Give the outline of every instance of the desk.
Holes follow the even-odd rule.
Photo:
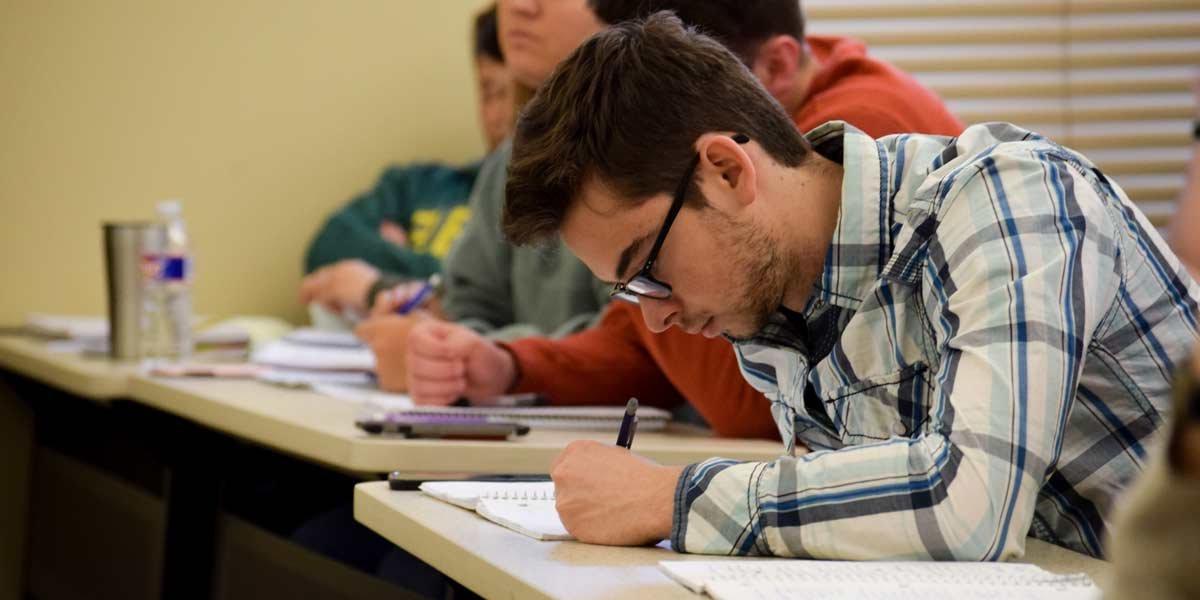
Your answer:
[[[101,357],[82,356],[76,353],[49,351],[44,341],[24,336],[0,336],[0,367],[89,399],[104,402],[127,395],[128,378],[138,370],[136,364],[117,362]]]
[[[354,496],[355,519],[484,597],[545,598],[699,598],[667,577],[656,567],[659,560],[720,560],[726,557],[676,554],[665,547],[619,548],[567,542],[541,542],[498,526],[466,510],[429,498],[418,492],[392,492],[384,482],[357,484]],[[1086,572],[1095,579],[1107,568],[1105,562],[1029,538],[1024,560],[1059,573]]]
[[[594,439],[611,443],[614,433],[604,432],[532,430],[528,435],[508,442],[457,440],[407,440],[367,435],[353,425],[361,405],[309,391],[283,388],[249,380],[169,379],[137,375],[130,379],[130,395],[134,401],[189,420],[215,430],[342,470],[360,473],[382,473],[394,470],[424,473],[547,473],[554,457],[573,439]],[[775,459],[782,451],[781,443],[762,440],[737,440],[713,438],[704,430],[673,425],[663,432],[638,432],[637,453],[665,464],[688,464],[716,456],[746,461]]]

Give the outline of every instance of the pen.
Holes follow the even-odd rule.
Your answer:
[[[433,273],[429,278],[418,291],[418,292],[396,310],[397,314],[406,315],[422,305],[430,294],[434,292],[440,284],[440,275]]]
[[[620,427],[616,445],[630,450],[637,425],[637,420],[636,413],[638,406],[638,402],[636,398],[630,398],[627,403],[625,412]]]

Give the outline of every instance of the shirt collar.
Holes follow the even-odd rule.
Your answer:
[[[842,121],[831,121],[812,130],[806,136],[816,152],[835,161],[839,158],[844,170],[838,220],[826,258],[823,272],[814,285],[814,294],[809,303],[809,309],[818,301],[856,310],[881,273],[891,254],[891,183],[889,155],[883,146],[862,131]]]

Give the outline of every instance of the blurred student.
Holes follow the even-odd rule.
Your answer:
[[[364,317],[376,292],[407,280],[422,279],[441,270],[441,263],[471,214],[466,202],[480,170],[480,162],[464,166],[424,163],[388,167],[372,190],[359,196],[328,218],[311,243],[304,263],[308,274],[301,283],[300,296],[302,303],[316,303],[336,314],[352,313]],[[508,135],[513,118],[513,90],[497,37],[496,10],[494,4],[475,17],[473,44],[479,115],[489,153]]]
[[[1165,436],[1148,450],[1153,454],[1148,466],[1128,493],[1120,499],[1112,537],[1109,543],[1113,568],[1105,598],[1111,600],[1182,600],[1200,598],[1200,502],[1200,348],[1195,348],[1190,360],[1179,368],[1176,378],[1173,408]],[[1181,199],[1172,229],[1172,244],[1193,274],[1200,272],[1200,242],[1193,233],[1200,224],[1200,144],[1194,144],[1188,185]],[[1200,142],[1200,83],[1198,79],[1195,90],[1198,116],[1194,128]]]
[[[1196,97],[1196,113],[1193,125],[1193,149],[1187,181],[1180,197],[1170,230],[1170,241],[1173,248],[1184,262],[1192,268],[1194,273],[1200,272],[1200,237],[1196,231],[1200,224],[1200,78],[1193,84]]]

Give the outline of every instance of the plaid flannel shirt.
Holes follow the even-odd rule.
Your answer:
[[[1116,185],[1082,156],[1028,131],[1001,122],[970,127],[957,138],[905,134],[876,140],[841,122],[830,122],[807,134],[817,151],[845,166],[839,220],[822,274],[803,313],[777,313],[759,334],[735,345],[744,377],[767,396],[789,455],[798,440],[814,451],[765,463],[739,463],[717,458],[687,467],[677,485],[672,545],[680,552],[852,559],[1002,560],[1022,555],[1027,534],[1099,557],[1114,498],[1144,466],[1147,441],[1167,416],[1172,372],[1195,342],[1198,288],[1152,226]]]

